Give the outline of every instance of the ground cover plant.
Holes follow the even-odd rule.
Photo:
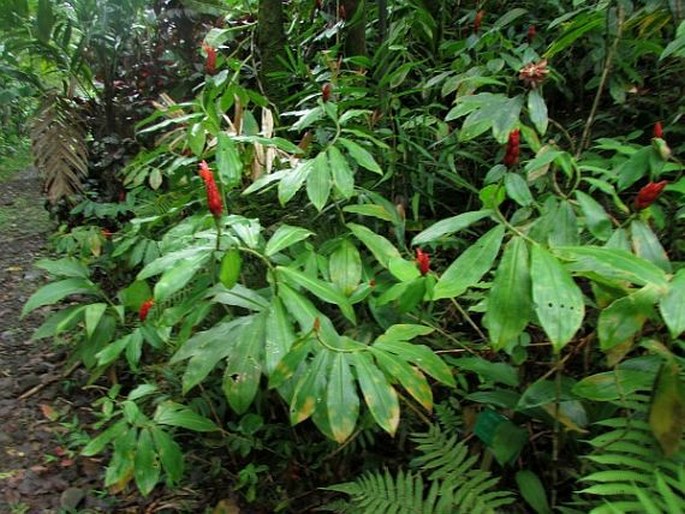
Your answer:
[[[34,157],[46,175],[48,198],[63,225],[53,239],[59,257],[37,263],[53,278],[26,301],[24,314],[69,298],[77,300],[49,317],[33,336],[64,345],[107,391],[96,403],[98,417],[80,454],[105,456],[104,486],[113,494],[136,488],[143,497],[162,487],[181,488],[193,466],[205,466],[216,480],[228,480],[243,503],[267,512],[305,512],[316,508],[336,512],[681,512],[685,510],[683,339],[685,308],[682,102],[685,40],[682,3],[661,1],[423,2],[418,0],[366,1],[44,2],[12,1],[3,61],[18,82],[46,93],[33,129]],[[112,15],[135,28],[125,32]]]

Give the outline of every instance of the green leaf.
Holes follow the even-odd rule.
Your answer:
[[[332,185],[331,176],[327,157],[325,153],[321,151],[313,161],[313,168],[307,178],[307,194],[309,199],[318,211],[322,210],[329,198]]]
[[[224,253],[221,263],[219,274],[219,280],[223,286],[229,289],[235,286],[240,275],[242,261],[240,251],[236,248],[231,248]]]
[[[42,43],[46,44],[51,40],[52,30],[56,20],[53,10],[53,5],[51,0],[39,0],[36,18],[36,26],[37,28],[36,35]]]
[[[344,207],[343,211],[377,218],[384,221],[393,222],[394,218],[392,214],[383,206],[374,204],[364,204],[362,205],[349,205]]]
[[[619,191],[623,191],[632,185],[645,175],[649,168],[649,161],[653,151],[650,145],[640,149],[635,152],[620,166],[616,172],[618,176],[617,186]]]
[[[670,457],[676,454],[680,446],[685,425],[685,388],[680,378],[680,369],[676,362],[672,361],[663,364],[656,381],[649,416],[649,424],[666,457]]]
[[[127,431],[127,423],[123,418],[111,425],[88,443],[81,452],[81,455],[88,457],[96,455],[102,452],[109,443],[120,438]]]
[[[180,261],[163,273],[154,288],[154,297],[157,302],[162,302],[168,299],[172,295],[183,288],[195,275],[200,269],[204,268],[206,263],[212,254],[208,251]]]
[[[84,311],[84,317],[87,337],[91,338],[108,306],[106,303],[96,303],[87,305]]]
[[[528,108],[529,116],[539,134],[543,135],[546,133],[548,125],[548,110],[545,102],[539,90],[537,89],[531,89],[528,94]]]
[[[655,373],[630,369],[619,369],[611,371],[594,374],[584,378],[575,384],[572,389],[573,394],[581,398],[602,402],[619,400],[629,396],[638,391],[644,391],[651,390],[654,384]]]
[[[478,374],[484,382],[501,383],[516,388],[519,384],[518,372],[514,367],[502,362],[493,362],[480,357],[464,357],[462,358],[447,358],[449,364],[459,369],[473,372]]]
[[[243,414],[250,406],[258,390],[262,372],[262,366],[265,342],[266,315],[262,314],[255,317],[252,323],[234,337],[234,349],[228,354],[222,387],[231,408],[238,414]]]
[[[397,257],[390,260],[388,264],[388,269],[394,277],[403,282],[411,281],[420,277],[420,272],[415,262],[408,261],[400,257]]]
[[[382,175],[383,173],[380,167],[368,151],[358,144],[348,139],[341,137],[338,137],[337,142],[343,145],[348,152],[353,160],[360,166],[375,173]]]
[[[206,139],[206,133],[202,122],[199,122],[192,125],[189,130],[188,137],[188,144],[190,148],[194,155],[198,156],[202,156],[204,150]]]
[[[143,428],[140,432],[138,439],[135,457],[134,477],[137,487],[143,496],[147,496],[155,486],[159,480],[160,474],[160,465],[153,444],[151,435],[149,429]]]
[[[46,259],[42,259],[36,262],[34,266],[45,270],[52,275],[56,277],[77,278],[82,278],[87,279],[89,275],[89,269],[78,260],[66,257],[56,260]]]
[[[362,263],[360,254],[356,247],[345,238],[330,256],[329,261],[329,273],[331,281],[347,296],[351,295],[357,288],[362,278]]]
[[[353,323],[356,322],[354,311],[348,299],[339,291],[330,284],[315,278],[310,277],[306,274],[300,271],[291,268],[279,266],[276,271],[291,282],[307,290],[325,302],[333,304],[338,306],[345,317]]]
[[[568,200],[562,200],[553,212],[550,222],[550,230],[547,239],[550,246],[576,245],[579,241],[577,220],[573,208]]]
[[[154,415],[154,421],[159,424],[179,427],[198,432],[207,432],[218,431],[219,429],[213,422],[205,417],[198,414],[187,407],[172,401],[166,401],[158,405]]]
[[[239,284],[234,285],[231,289],[227,289],[222,284],[218,284],[208,292],[208,296],[212,294],[214,295],[211,299],[212,302],[226,305],[237,306],[252,311],[259,312],[269,307],[268,300],[255,291],[252,290]]]
[[[270,238],[266,246],[265,255],[270,257],[283,250],[313,235],[313,232],[300,227],[296,227],[287,225],[281,225]]]
[[[585,274],[591,274],[593,279],[598,276],[612,281],[627,281],[639,285],[653,284],[658,287],[666,289],[668,284],[666,275],[663,270],[650,262],[621,249],[613,248],[585,246],[561,247],[554,249],[554,253],[562,259],[573,261],[568,267],[569,271]]]
[[[528,262],[529,258],[526,242],[521,237],[514,237],[506,246],[495,276],[492,288],[487,298],[487,307],[484,322],[488,330],[491,345],[496,350],[500,350],[520,335],[528,324],[532,308],[531,287],[531,281]]]
[[[220,132],[217,137],[216,163],[220,181],[228,188],[232,188],[238,186],[242,182],[243,166],[237,147],[231,138],[224,132]]]
[[[302,161],[292,169],[288,171],[280,181],[278,187],[278,197],[281,205],[285,205],[299,190],[302,186],[314,167],[314,160],[305,160],[307,161]]]
[[[420,336],[425,336],[431,334],[434,330],[433,328],[424,325],[412,324],[395,324],[388,328],[385,333],[379,336],[375,341],[408,341]]]
[[[350,359],[357,371],[357,378],[365,401],[372,416],[378,425],[391,435],[394,435],[399,424],[400,412],[399,403],[396,391],[390,385],[383,374],[373,361],[370,356],[365,353],[352,353]]]
[[[323,350],[318,352],[309,366],[298,382],[290,407],[290,420],[293,426],[311,417],[316,409],[322,407],[323,396],[325,391],[328,373],[327,370],[330,364],[333,353],[327,350]]]
[[[337,190],[344,199],[348,199],[354,194],[354,174],[347,161],[343,155],[337,147],[331,146],[328,150],[329,167],[331,171],[334,185]]]
[[[391,354],[379,349],[378,347],[372,346],[371,351],[380,366],[385,372],[387,376],[397,380],[417,402],[430,412],[433,407],[433,398],[432,391],[424,375],[417,369],[411,366],[399,356]]]
[[[347,226],[356,237],[371,251],[374,256],[383,267],[387,268],[391,259],[402,257],[396,247],[385,238],[377,234],[371,230],[363,226],[348,222]]]
[[[597,329],[601,350],[606,351],[632,338],[642,327],[647,319],[652,315],[654,305],[659,298],[661,292],[653,286],[646,286],[633,293],[618,299],[612,303],[600,313],[597,325]]]
[[[668,328],[672,338],[676,340],[685,329],[685,269],[680,269],[673,278],[669,286],[668,293],[659,301],[659,310]]]
[[[505,230],[502,225],[497,225],[464,251],[447,269],[440,278],[435,287],[433,299],[451,298],[460,296],[469,288],[478,283],[492,266],[498,254],[504,236]]]
[[[532,248],[531,262],[532,294],[534,305],[534,309],[542,326],[552,343],[555,353],[559,353],[562,349],[573,337],[581,325],[584,315],[584,306],[582,292],[570,275],[556,258],[540,246],[536,245]]]
[[[329,424],[335,440],[339,443],[343,443],[354,431],[359,413],[359,400],[349,362],[349,354],[341,353],[336,353],[333,359],[328,380],[327,395],[327,408]]]
[[[265,367],[267,375],[271,375],[274,371],[281,360],[290,350],[296,338],[291,322],[288,318],[282,302],[277,296],[273,298],[266,322],[265,333]]]
[[[133,427],[129,427],[122,436],[118,437],[114,442],[113,454],[105,474],[105,487],[113,487],[119,490],[123,489],[130,481],[133,477],[135,465],[134,462],[137,439],[137,428]]]
[[[159,427],[153,426],[151,431],[156,449],[162,466],[167,476],[168,481],[171,485],[178,484],[182,477],[184,467],[183,454],[180,446],[175,442],[171,436]]]
[[[479,198],[482,204],[485,209],[495,209],[505,201],[506,197],[506,188],[499,184],[489,184],[481,189],[479,193]]]
[[[586,225],[593,236],[602,241],[607,241],[610,237],[612,233],[612,225],[611,220],[602,205],[589,195],[577,190],[575,194],[584,216]]]
[[[304,339],[299,339],[293,343],[289,351],[279,360],[274,369],[270,374],[269,379],[269,388],[271,389],[280,387],[295,374],[298,368],[312,349],[312,339],[306,338]]]
[[[456,216],[444,219],[434,224],[421,232],[412,239],[412,246],[424,245],[424,244],[435,241],[443,237],[460,231],[468,227],[474,223],[492,214],[490,209],[467,212]]]
[[[552,512],[546,495],[545,488],[537,474],[529,470],[523,470],[516,473],[515,478],[521,494],[524,499],[533,509],[538,514],[549,514]]]
[[[526,180],[518,174],[509,172],[505,174],[504,180],[505,188],[508,196],[518,204],[524,207],[531,205],[534,201]]]
[[[449,367],[428,346],[415,344],[400,340],[391,339],[387,334],[374,342],[373,347],[396,355],[403,360],[411,362],[418,367],[424,372],[444,384],[451,387],[455,387],[456,383]]]
[[[651,229],[645,222],[636,219],[632,221],[630,226],[632,245],[635,254],[644,259],[651,262],[663,270],[667,273],[672,273],[672,266],[665,251],[658,238]]]
[[[34,310],[45,305],[52,305],[57,303],[68,296],[76,294],[84,294],[100,296],[100,291],[91,281],[81,278],[70,278],[47,284],[36,291],[28,300],[24,306],[22,312],[22,317]]]
[[[129,344],[131,340],[132,334],[128,334],[109,344],[95,355],[98,366],[107,366],[116,360],[119,356]]]
[[[137,275],[137,280],[141,281],[166,271],[175,265],[180,261],[187,259],[194,259],[204,255],[209,256],[213,251],[215,247],[208,245],[194,246],[166,254],[156,259],[145,266]]]

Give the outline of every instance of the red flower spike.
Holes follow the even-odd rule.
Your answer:
[[[423,277],[430,271],[430,256],[428,253],[424,252],[418,247],[416,250],[416,261],[420,272]]]
[[[661,121],[658,121],[654,124],[653,129],[653,133],[652,137],[654,138],[658,138],[663,139],[663,129]]]
[[[150,310],[153,306],[155,302],[152,298],[150,298],[142,303],[142,304],[139,311],[139,318],[141,322],[145,321],[148,315]]]
[[[638,210],[644,209],[650,206],[660,195],[662,191],[668,183],[667,179],[656,183],[651,182],[641,188],[636,197],[634,203],[635,208]]]
[[[537,33],[535,25],[530,25],[527,32],[527,40],[529,44],[532,43],[535,38]]]
[[[199,174],[205,184],[208,206],[209,210],[215,218],[219,218],[222,214],[223,210],[223,204],[222,199],[215,181],[213,173],[205,161],[203,160],[200,164]]]
[[[210,75],[215,75],[216,71],[217,50],[208,44],[207,43],[203,43],[202,47],[206,54],[205,68],[205,72]]]
[[[473,33],[476,34],[478,33],[483,19],[485,14],[485,10],[479,10],[476,14],[474,19],[473,26]]]
[[[322,98],[324,102],[328,102],[330,100],[332,87],[330,83],[327,83],[322,86]]]
[[[338,16],[340,20],[344,21],[347,19],[347,15],[346,11],[345,6],[341,4],[339,7],[338,12]]]
[[[518,163],[519,156],[520,150],[520,130],[516,129],[509,133],[506,151],[503,162],[509,169],[513,166]]]

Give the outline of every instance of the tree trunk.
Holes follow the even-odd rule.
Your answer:
[[[365,0],[341,0],[340,4],[344,9],[346,20],[345,54],[347,57],[356,56],[367,56],[366,41],[366,17]]]
[[[260,0],[258,14],[258,30],[257,43],[261,59],[260,78],[265,95],[274,100],[284,97],[283,81],[273,77],[273,73],[283,70],[282,57],[283,59],[286,40],[284,29],[284,18],[282,6],[282,0]]]

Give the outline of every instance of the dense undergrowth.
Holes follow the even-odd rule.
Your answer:
[[[327,2],[292,2],[285,7],[286,42],[280,68],[264,80],[253,45],[260,22],[255,2],[210,2],[222,17],[195,17],[195,53],[150,50],[151,58],[174,61],[174,75],[154,84],[152,110],[130,57],[111,70],[120,93],[113,101],[131,120],[109,137],[92,129],[100,103],[90,98],[85,122],[62,115],[82,104],[77,93],[41,111],[37,146],[54,181],[64,178],[47,142],[56,129],[74,155],[60,191],[79,194],[53,243],[63,257],[39,264],[55,278],[27,301],[25,313],[74,295],[80,300],[50,317],[34,336],[69,346],[97,380],[109,380],[111,389],[98,403],[100,417],[82,454],[108,456],[104,484],[116,493],[135,486],[146,496],[160,483],[182,486],[189,457],[210,462],[214,476],[229,476],[244,501],[267,511],[303,512],[316,507],[337,512],[684,512],[685,498],[683,347],[685,282],[683,232],[683,83],[685,38],[682,3],[656,1],[427,3],[404,0],[366,5],[366,55],[350,55],[345,30],[361,22]],[[89,165],[73,140],[91,133]],[[156,38],[176,36],[157,27]],[[139,48],[159,48],[140,38]]]

